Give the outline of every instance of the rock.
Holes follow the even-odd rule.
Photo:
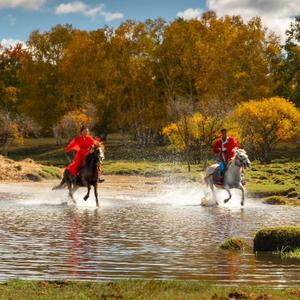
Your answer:
[[[273,251],[290,250],[296,248],[300,248],[300,226],[287,226],[285,227],[281,227],[265,228],[257,232],[254,239],[254,251]]]
[[[25,175],[26,178],[32,181],[39,182],[37,181],[42,181],[41,177],[37,175],[29,173]]]
[[[21,161],[29,163],[35,163],[35,161],[34,160],[30,158],[27,158]]]

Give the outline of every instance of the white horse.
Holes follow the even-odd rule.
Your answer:
[[[213,202],[214,200],[216,205],[217,203],[218,205],[215,193],[214,187],[225,189],[228,193],[229,197],[224,200],[224,203],[227,203],[231,199],[232,195],[230,189],[236,188],[242,190],[242,196],[241,205],[244,206],[245,192],[242,182],[241,173],[243,169],[250,167],[251,163],[245,150],[241,149],[234,150],[235,154],[234,158],[230,161],[228,163],[225,171],[223,185],[217,184],[217,169],[219,165],[215,164],[207,168],[205,180],[206,184],[210,186],[213,196]]]

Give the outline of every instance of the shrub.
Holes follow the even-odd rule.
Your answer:
[[[263,201],[264,204],[279,205],[286,205],[287,203],[287,199],[285,197],[281,196],[272,196],[265,198]]]
[[[242,239],[233,237],[234,238],[230,238],[224,241],[222,245],[219,247],[223,250],[235,250],[239,251],[247,249],[251,248],[250,247],[247,241],[246,241]]]
[[[265,228],[257,232],[254,239],[254,251],[281,251],[282,249],[291,250],[300,247],[300,227],[294,226],[289,226],[291,227],[286,226],[286,227]]]

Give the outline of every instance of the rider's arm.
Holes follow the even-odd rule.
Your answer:
[[[78,144],[77,138],[74,138],[66,147],[65,149],[67,153],[68,152],[69,152],[73,150],[78,151],[80,150],[80,148]]]
[[[217,140],[213,145],[213,150],[214,154],[219,154],[221,151],[221,147],[220,140]]]

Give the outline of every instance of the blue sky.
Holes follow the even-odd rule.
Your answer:
[[[49,29],[56,24],[71,24],[77,28],[90,30],[106,25],[116,26],[126,19],[144,20],[147,18],[155,18],[160,16],[168,20],[174,19],[178,13],[189,8],[199,8],[206,9],[204,1],[194,0],[102,0],[98,1],[94,0],[83,0],[79,2],[86,4],[86,8],[78,8],[77,2],[77,12],[70,12],[70,6],[64,6],[65,10],[62,9],[57,12],[57,7],[62,4],[73,3],[77,1],[66,1],[48,0],[42,6],[43,1],[23,1],[23,5],[19,5],[14,7],[8,7],[7,0],[4,1],[0,0],[0,40],[7,39],[26,41],[31,31],[37,29],[44,31]],[[86,13],[88,11],[104,5],[104,11],[112,14],[118,13],[120,14],[111,17],[100,14]],[[69,12],[64,14],[63,11]]]
[[[37,29],[43,31],[48,30],[52,27],[58,24],[71,24],[77,28],[90,30],[102,27],[106,24],[115,27],[127,19],[144,20],[148,18],[164,17],[167,21],[174,19],[178,15],[186,19],[196,18],[200,16],[202,12],[210,9],[216,11],[218,16],[231,15],[241,15],[245,20],[249,20],[251,17],[260,16],[264,24],[271,30],[281,37],[284,42],[284,33],[293,19],[295,15],[300,14],[300,0],[190,0],[73,0],[67,0],[63,1],[53,0],[0,0],[0,43],[4,45],[12,43],[17,40],[22,41],[26,41],[33,30]]]

